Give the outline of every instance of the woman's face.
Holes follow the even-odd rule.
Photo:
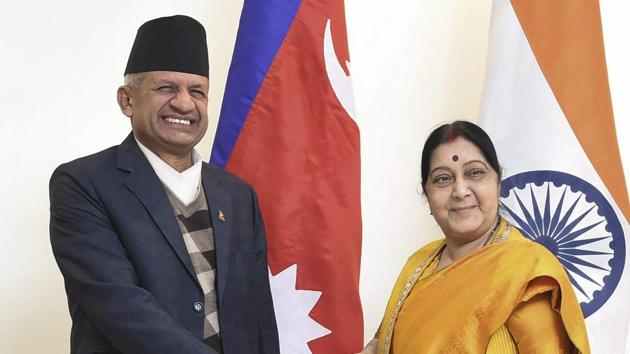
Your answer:
[[[432,153],[428,177],[425,186],[425,190],[432,214],[447,238],[458,243],[464,243],[472,241],[481,237],[495,225],[498,209],[499,182],[498,175],[486,160],[481,152],[474,144],[460,137],[452,141],[438,146]]]

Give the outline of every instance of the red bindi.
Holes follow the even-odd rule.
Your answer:
[[[452,158],[452,160],[456,162],[457,161],[459,160],[459,156],[457,155],[453,155]]]

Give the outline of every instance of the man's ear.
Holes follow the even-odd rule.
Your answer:
[[[121,110],[123,114],[130,118],[133,116],[133,102],[131,92],[131,88],[127,86],[120,86],[117,91],[117,101]]]

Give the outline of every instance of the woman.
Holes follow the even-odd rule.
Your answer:
[[[487,134],[475,124],[463,121],[456,121],[439,127],[430,134],[424,146],[421,165],[422,187],[429,204],[431,213],[445,235],[444,239],[429,243],[409,258],[394,287],[379,329],[374,339],[366,347],[362,353],[395,354],[442,353],[589,353],[589,346],[582,313],[565,271],[555,257],[542,246],[525,238],[516,228],[500,217],[498,211],[501,171],[493,144]]]

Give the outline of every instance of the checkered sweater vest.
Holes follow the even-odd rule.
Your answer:
[[[213,232],[210,215],[202,184],[197,197],[189,206],[184,204],[165,186],[167,194],[177,219],[188,252],[199,283],[204,294],[204,307],[205,311],[204,330],[204,343],[219,353],[222,353],[217,305],[216,278],[216,256]]]

